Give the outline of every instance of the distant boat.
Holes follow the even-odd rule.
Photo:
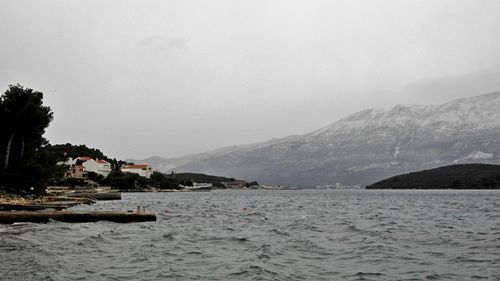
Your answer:
[[[183,186],[186,190],[196,192],[206,192],[211,191],[212,187],[212,184],[210,183],[199,183],[193,182],[193,186]]]

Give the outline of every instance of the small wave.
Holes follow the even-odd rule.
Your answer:
[[[470,277],[473,279],[491,279],[487,276],[482,276],[474,275]]]
[[[269,278],[273,280],[275,280],[279,275],[278,273],[268,269],[262,267],[257,265],[251,265],[241,269],[237,272],[234,272],[227,275],[228,279],[234,278],[238,278],[238,280],[243,280],[247,278],[252,278],[252,280],[265,280]]]
[[[362,230],[351,224],[352,225],[348,225],[347,230],[353,232],[363,232],[363,230]]]
[[[162,238],[167,240],[169,241],[171,241],[175,240],[174,234],[172,233],[166,233],[168,234],[164,234],[163,233]]]
[[[460,256],[460,257],[453,258],[452,261],[458,263],[488,263],[496,260],[484,259],[474,259],[466,257],[464,257]]]
[[[384,274],[376,272],[375,273],[371,272],[359,272],[353,275],[354,276],[384,276]]]
[[[178,273],[172,273],[174,272],[167,274],[164,273],[158,274],[154,277],[154,280],[179,280],[184,278],[187,277],[183,275]]]
[[[433,252],[428,251],[430,252],[424,252],[424,254],[427,254],[431,256],[437,257],[441,257],[445,256],[445,253],[441,252],[437,252],[431,251]]]
[[[290,236],[290,233],[286,232],[286,231],[275,228],[274,228],[269,231],[272,233],[277,234],[281,236]]]
[[[230,237],[229,240],[234,241],[241,242],[245,242],[249,241],[249,239],[245,237]]]
[[[388,222],[384,222],[379,224],[379,226],[384,227],[389,226],[393,226],[398,224],[398,223],[394,221],[390,221]]]
[[[432,274],[425,276],[425,279],[430,280],[444,280],[442,279],[456,280],[457,278],[457,276],[452,274],[439,274],[436,273]]]
[[[200,239],[200,241],[207,242],[211,242],[230,241],[239,242],[242,243],[247,242],[250,240],[246,237],[232,237],[234,236],[227,237],[215,236],[211,236],[213,237],[208,237]]]
[[[267,254],[259,254],[258,256],[257,254],[257,259],[261,261],[265,262],[271,259],[271,256]]]
[[[360,233],[366,234],[371,236],[376,235],[380,235],[387,231],[369,230],[360,228],[352,224],[348,226],[347,226],[346,230],[349,232]]]
[[[144,262],[148,262],[149,260],[149,259],[146,255],[142,254],[141,255],[135,254],[134,254],[131,259],[129,259],[128,263],[132,264],[136,264]]]
[[[346,275],[342,277],[354,277],[360,280],[365,280],[365,278],[374,277],[380,277],[385,276],[384,274],[377,272],[357,272],[357,273],[350,275]]]
[[[203,255],[203,252],[197,251],[190,251],[185,253],[188,255]]]

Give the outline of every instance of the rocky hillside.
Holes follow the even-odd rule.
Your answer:
[[[368,184],[394,175],[451,164],[470,163],[485,163],[500,164],[500,92],[456,100],[444,104],[434,105],[398,105],[389,109],[370,109],[353,114],[316,131],[303,135],[286,137],[258,144],[225,148],[206,153],[176,159],[154,158],[154,162],[147,159],[143,160],[165,171],[171,170],[197,172],[233,177],[256,180],[262,183],[279,184],[308,185],[330,184],[338,182],[346,184]]]

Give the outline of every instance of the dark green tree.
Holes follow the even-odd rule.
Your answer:
[[[53,119],[53,113],[49,106],[43,106],[43,93],[18,85],[10,85],[8,90],[0,97],[0,127],[2,131],[0,139],[0,187],[8,188],[14,186],[18,189],[25,190],[41,189],[46,182],[48,177],[52,176],[50,171],[53,167],[44,166],[50,163],[52,158],[48,155],[40,153],[40,149],[48,143],[43,137],[45,130]]]
[[[124,190],[134,190],[147,187],[147,179],[137,174],[133,173],[124,173],[120,171],[113,171],[103,180],[103,184],[110,186],[117,189]]]
[[[153,172],[148,181],[149,185],[157,188],[168,189],[180,189],[179,185],[179,181],[175,180],[177,179],[172,178],[167,175],[163,173],[158,172],[154,171],[156,172]]]

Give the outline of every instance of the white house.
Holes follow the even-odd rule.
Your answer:
[[[89,172],[94,172],[101,175],[105,177],[112,171],[110,163],[104,160],[95,160],[90,157],[86,156],[82,156],[74,159],[70,158],[65,162],[63,163],[65,164],[69,166],[70,166],[70,171],[74,166],[78,166],[76,162],[80,161],[81,165],[84,169],[82,172],[88,173]],[[68,176],[71,177],[75,177],[73,176]]]
[[[82,165],[84,166],[87,172],[94,172],[101,175],[105,177],[107,177],[111,171],[111,164],[108,162],[104,160],[98,160],[91,159],[84,161]]]
[[[126,164],[128,165],[124,165],[120,168],[122,172],[134,173],[138,174],[143,177],[148,178],[150,177],[153,172],[151,166],[150,166],[146,164]]]

